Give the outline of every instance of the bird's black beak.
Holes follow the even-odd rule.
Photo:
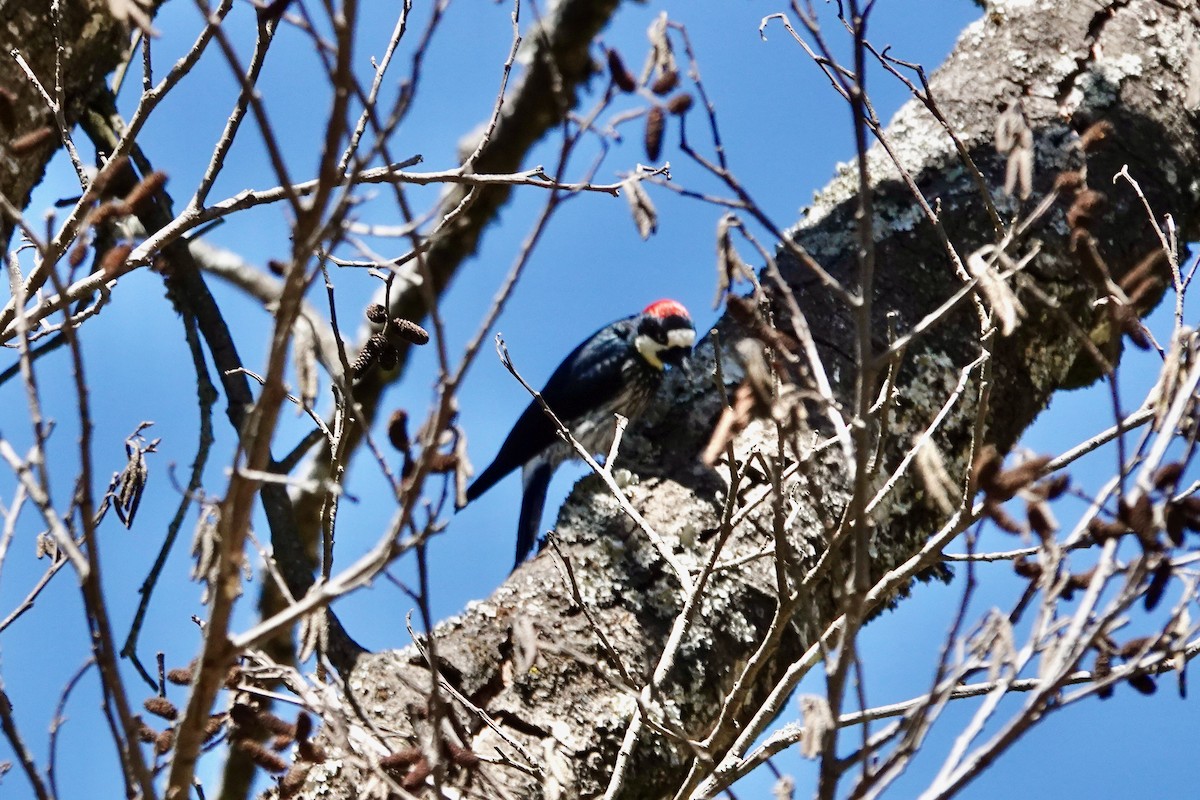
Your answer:
[[[671,365],[682,370],[686,376],[691,377],[690,364],[691,349],[683,347],[674,347],[666,350],[661,353],[660,357],[663,362]]]

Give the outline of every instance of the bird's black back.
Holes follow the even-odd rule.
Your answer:
[[[548,380],[540,395],[563,423],[569,426],[592,409],[606,405],[623,388],[613,377],[621,372],[619,366],[624,360],[640,358],[633,345],[638,314],[600,329],[582,343],[564,359]],[[557,440],[556,428],[535,399],[523,412],[513,427],[492,463],[480,474],[467,491],[467,501],[474,500],[510,472],[528,462]]]

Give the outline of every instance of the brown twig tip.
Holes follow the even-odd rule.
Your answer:
[[[1064,472],[1060,472],[1048,478],[1040,483],[1039,487],[1046,500],[1054,500],[1059,498],[1070,488],[1071,482],[1070,475]]]
[[[156,754],[163,755],[167,753],[172,749],[175,739],[175,733],[174,729],[168,729],[161,732],[156,738],[154,743],[154,747]]]
[[[636,82],[633,76],[628,70],[617,51],[610,48],[607,52],[607,63],[612,84],[625,93],[633,93],[636,88]]]
[[[1087,524],[1087,530],[1096,543],[1103,543],[1111,539],[1117,539],[1130,532],[1128,526],[1116,521],[1106,521],[1094,516]]]
[[[155,696],[146,699],[143,703],[143,707],[149,712],[164,719],[173,721],[178,717],[178,709],[170,701],[163,697]]]
[[[650,85],[651,92],[659,96],[664,96],[672,91],[678,86],[680,78],[679,74],[677,70],[670,69],[668,70],[663,70]]]
[[[1074,228],[1071,233],[1070,248],[1078,263],[1085,279],[1100,292],[1104,294],[1108,293],[1108,282],[1110,274],[1108,267],[1098,249],[1095,240],[1086,228]]]
[[[423,785],[425,781],[432,773],[432,766],[429,760],[423,757],[415,763],[404,777],[400,781],[402,787],[409,791],[414,791]]]
[[[263,710],[258,712],[257,718],[259,723],[268,731],[276,736],[287,738],[289,744],[295,739],[296,733],[296,729],[294,724],[286,721],[267,711]]]
[[[1001,504],[990,499],[985,501],[983,510],[985,516],[989,518],[1002,530],[1015,535],[1023,535],[1028,531],[1024,526],[1005,511]]]
[[[451,760],[456,764],[467,768],[471,768],[477,766],[481,760],[479,756],[471,750],[460,746],[452,742],[446,742],[446,747],[450,755]]]
[[[68,256],[68,263],[71,268],[76,268],[80,266],[86,257],[88,250],[88,245],[85,237],[80,236],[71,249]]]
[[[134,717],[138,726],[137,733],[137,737],[141,742],[149,744],[155,742],[158,736],[159,732],[147,724],[139,717]]]
[[[679,92],[673,96],[667,101],[666,106],[667,111],[673,115],[680,116],[690,110],[694,103],[694,98],[689,92]]]
[[[1084,131],[1080,137],[1080,144],[1085,151],[1091,151],[1111,137],[1115,135],[1115,128],[1110,122],[1102,120],[1090,126]]]
[[[1150,675],[1144,674],[1133,674],[1127,680],[1128,684],[1141,694],[1147,696],[1152,695],[1156,692],[1157,686],[1155,680]]]
[[[304,740],[299,743],[296,753],[298,759],[308,762],[316,764],[324,763],[326,759],[326,754],[324,749],[319,745],[310,741]]]
[[[1142,259],[1120,279],[1119,284],[1133,305],[1147,308],[1151,305],[1142,301],[1157,297],[1165,287],[1169,277],[1169,261],[1165,252],[1161,247],[1156,247]]]
[[[1027,459],[1009,470],[1002,470],[992,479],[989,495],[993,499],[1001,501],[1007,501],[1036,480],[1042,470],[1052,459],[1048,456],[1035,456]]]
[[[1067,214],[1067,220],[1069,228],[1073,229],[1078,227],[1089,228],[1093,225],[1097,217],[1106,207],[1107,199],[1104,194],[1093,189],[1085,189],[1078,192]]]
[[[381,304],[374,303],[367,306],[365,310],[366,319],[370,322],[377,325],[382,325],[387,321],[388,317],[387,309]]]
[[[129,214],[130,210],[124,202],[120,200],[113,200],[99,206],[90,213],[88,218],[86,224],[92,226],[98,225],[106,221],[111,218],[125,216]]]
[[[657,162],[661,156],[665,124],[665,111],[661,106],[655,105],[647,111],[643,142],[646,155],[651,162]]]
[[[1015,573],[1024,578],[1031,580],[1036,580],[1042,576],[1043,569],[1040,563],[1028,559],[1022,555],[1013,560],[1012,565]]]
[[[1172,576],[1172,566],[1168,558],[1162,558],[1153,571],[1144,596],[1144,607],[1146,611],[1153,611],[1161,602]]]
[[[392,412],[387,429],[388,440],[396,450],[402,453],[408,453],[412,445],[407,430],[407,412],[403,409],[397,409]]]
[[[1084,187],[1085,183],[1083,173],[1079,171],[1065,171],[1058,174],[1053,185],[1054,190],[1065,195],[1073,193]]]
[[[1108,650],[1102,649],[1098,649],[1093,668],[1093,677],[1097,682],[1102,681],[1110,676],[1112,671],[1111,664],[1111,654]],[[1106,685],[1098,688],[1097,693],[1101,699],[1107,699],[1113,696],[1113,689],[1111,685]]]
[[[1154,517],[1153,505],[1148,495],[1142,495],[1132,502],[1124,498],[1119,505],[1118,517],[1133,530],[1144,543],[1154,540],[1158,530]]]
[[[1030,529],[1036,533],[1043,542],[1047,542],[1052,539],[1057,529],[1057,525],[1047,506],[1041,502],[1027,504],[1027,519]]]
[[[101,270],[106,281],[114,280],[127,272],[126,261],[133,249],[132,245],[125,243],[120,243],[109,249],[101,260]]]
[[[415,345],[424,345],[428,343],[430,339],[430,335],[423,327],[412,321],[401,318],[396,318],[391,321],[396,335],[403,340]]]
[[[975,458],[972,468],[971,484],[975,491],[990,492],[994,480],[1000,469],[1003,460],[995,445],[987,444],[980,449]]]
[[[166,680],[177,685],[188,685],[192,682],[194,673],[192,667],[174,668],[166,672]]]
[[[1069,575],[1060,593],[1061,597],[1068,601],[1072,600],[1075,592],[1085,590],[1090,584],[1096,573],[1096,568],[1094,567],[1084,572]]]
[[[273,274],[277,276],[283,276],[286,270],[287,265],[283,262],[275,259],[269,259],[267,263],[268,270]]]
[[[37,129],[18,137],[10,142],[8,149],[11,154],[17,156],[26,155],[40,148],[57,137],[53,128],[47,126]]]
[[[258,742],[251,739],[240,739],[236,741],[236,746],[241,750],[258,766],[268,771],[276,773],[286,772],[288,766],[285,760],[271,751]]]
[[[1185,529],[1195,532],[1200,532],[1200,498],[1193,496],[1179,501],[1168,503],[1164,516],[1167,533],[1173,543],[1177,546],[1183,545]]]
[[[304,785],[311,767],[311,764],[295,764],[288,771],[279,782],[279,797],[283,800],[295,796]]]
[[[149,174],[136,185],[124,198],[125,203],[136,212],[143,211],[146,203],[155,197],[165,186],[167,179],[167,175],[159,170]]]
[[[203,741],[207,742],[219,734],[225,725],[229,717],[228,713],[223,712],[210,715],[210,716],[203,729]]]
[[[106,164],[104,169],[97,174],[88,187],[88,194],[97,197],[107,196],[112,197],[119,193],[124,194],[136,183],[136,175],[132,172],[128,156],[119,156],[112,164]]]
[[[295,736],[297,741],[302,743],[307,741],[311,735],[313,730],[313,724],[312,717],[304,711],[300,711],[297,715],[295,726]]]
[[[1184,469],[1184,463],[1180,461],[1175,461],[1161,466],[1155,471],[1152,481],[1155,488],[1161,491],[1172,491],[1179,481]]]
[[[382,758],[379,763],[381,768],[389,770],[394,770],[403,769],[423,759],[424,755],[420,748],[416,747],[409,747],[397,750]]]

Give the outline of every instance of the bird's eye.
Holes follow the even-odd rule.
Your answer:
[[[658,320],[651,318],[646,318],[640,321],[638,328],[638,334],[648,336],[660,344],[665,344],[667,340],[667,334]]]

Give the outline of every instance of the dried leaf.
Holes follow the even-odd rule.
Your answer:
[[[811,759],[820,758],[825,737],[835,724],[829,704],[825,698],[815,695],[803,695],[798,699],[803,727],[803,734],[798,744],[802,756]]]
[[[918,450],[915,457],[914,465],[926,495],[941,512],[948,515],[954,513],[958,505],[955,499],[959,490],[959,484],[949,474],[940,451],[932,439],[927,439]]]
[[[1002,335],[1006,336],[1012,333],[1019,319],[1025,315],[1025,310],[1013,291],[1002,277],[996,265],[988,262],[993,256],[997,262],[1004,262],[1003,254],[995,245],[985,245],[967,257],[967,269],[977,281],[977,289],[990,306]]]
[[[998,153],[1007,156],[1006,175],[1004,190],[1007,195],[1011,196],[1015,194],[1024,200],[1032,194],[1032,183],[1034,160],[1033,133],[1025,115],[1022,101],[1018,98],[1007,107],[997,119],[995,133],[995,143]]]
[[[115,478],[109,492],[116,514],[124,526],[129,529],[133,524],[148,477],[148,468],[145,455],[155,452],[160,439],[155,439],[147,443],[140,433],[154,423],[143,421],[125,442],[127,464]]]
[[[293,331],[293,339],[292,346],[298,391],[301,407],[296,410],[298,414],[304,413],[304,409],[311,409],[317,397],[319,388],[316,339],[312,323],[307,317],[301,315],[297,318]]]
[[[713,308],[719,308],[721,302],[736,282],[743,279],[754,282],[753,271],[741,258],[732,240],[731,229],[741,227],[741,221],[731,213],[725,213],[718,222],[717,235],[717,291]]]
[[[642,239],[647,239],[657,230],[657,211],[648,194],[642,186],[641,181],[631,177],[624,180],[621,185],[631,211],[638,232]]]

